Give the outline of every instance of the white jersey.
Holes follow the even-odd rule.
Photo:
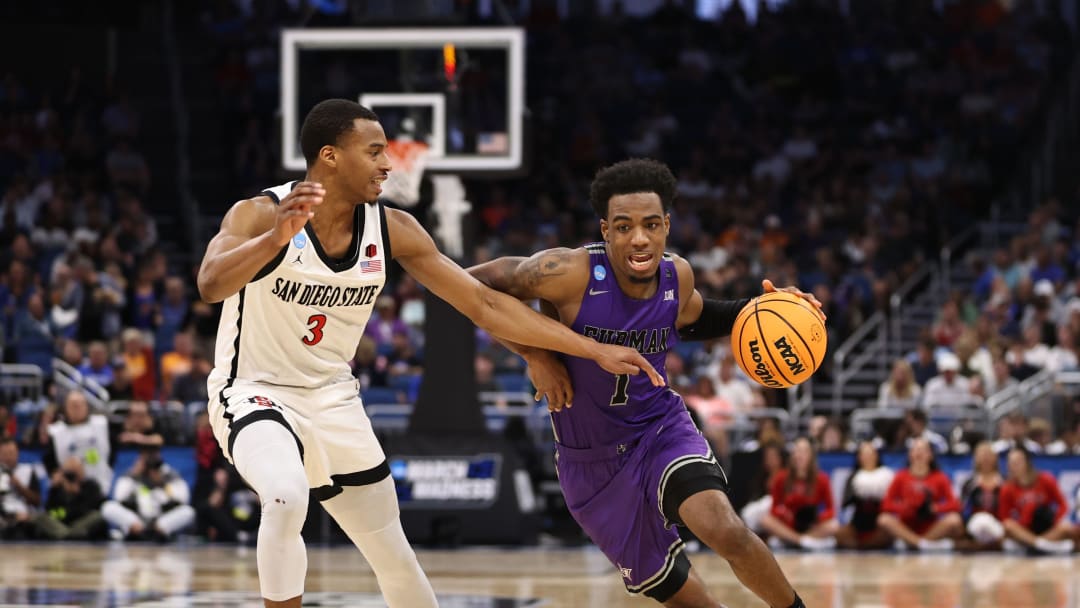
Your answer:
[[[357,205],[353,239],[343,259],[328,257],[310,225],[298,232],[276,257],[243,288],[224,302],[217,336],[215,368],[211,374],[211,386],[224,382],[231,386],[236,381],[299,389],[315,389],[351,380],[350,361],[363,334],[375,301],[385,284],[387,266],[391,258],[384,209],[381,203]],[[277,203],[289,192],[296,182],[290,182],[262,192]]]

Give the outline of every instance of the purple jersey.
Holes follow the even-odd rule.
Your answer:
[[[674,410],[686,411],[682,398],[667,386],[654,387],[646,374],[616,376],[602,369],[592,360],[566,356],[564,360],[574,389],[573,407],[552,415],[557,441],[564,446],[582,448],[613,444],[633,438]],[[627,296],[621,291],[609,262],[604,243],[586,245],[590,258],[591,277],[578,314],[571,328],[602,343],[629,346],[640,352],[665,379],[665,354],[677,344],[676,320],[679,313],[679,293],[677,273],[673,260],[667,254],[660,260],[658,289],[650,299],[640,300]]]

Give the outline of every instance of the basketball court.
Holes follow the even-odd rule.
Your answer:
[[[6,544],[0,562],[0,608],[39,606],[248,607],[260,607],[254,549],[219,546],[89,545]],[[783,552],[778,559],[808,605],[815,608],[1005,608],[1066,608],[1080,605],[1080,584],[1074,574],[1080,563],[1073,557],[972,556],[877,553],[800,554]],[[654,601],[627,596],[614,570],[596,549],[472,548],[453,551],[420,550],[419,555],[444,608],[622,608],[658,606]],[[310,547],[305,605],[331,607],[383,607],[372,573],[357,550],[343,546],[331,548]],[[730,608],[764,606],[740,586],[723,560],[704,551],[690,557],[712,591]]]

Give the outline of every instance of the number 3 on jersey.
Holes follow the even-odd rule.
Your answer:
[[[323,314],[314,314],[309,317],[307,324],[310,336],[305,336],[301,341],[306,345],[313,346],[319,343],[323,338],[323,329],[328,318]]]
[[[626,405],[628,401],[628,394],[629,374],[616,375],[616,381],[614,393],[610,401],[610,406],[619,406]]]

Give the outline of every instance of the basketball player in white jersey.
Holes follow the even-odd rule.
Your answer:
[[[492,334],[511,341],[593,359],[610,372],[620,374],[645,371],[657,386],[664,381],[641,355],[630,348],[601,345],[526,307],[514,298],[487,288],[438,251],[430,236],[411,215],[376,203],[391,166],[385,134],[374,112],[349,100],[325,100],[314,107],[303,122],[300,138],[307,165],[305,181],[283,184],[232,206],[208,247],[197,277],[201,296],[209,302],[225,301],[217,339],[216,366],[208,379],[209,411],[216,438],[243,477],[258,494],[263,507],[256,554],[264,606],[300,607],[306,571],[306,552],[300,535],[311,492],[367,558],[390,608],[422,608],[436,605],[434,594],[402,532],[393,481],[359,397],[359,387],[348,366],[393,259],[421,283]]]

